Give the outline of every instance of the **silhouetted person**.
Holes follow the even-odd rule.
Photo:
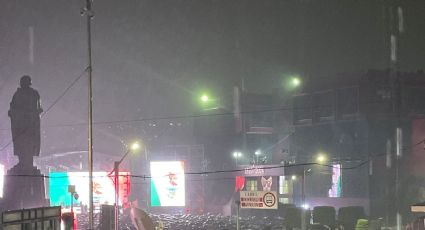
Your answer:
[[[18,164],[24,168],[33,168],[33,156],[38,156],[40,152],[40,115],[43,111],[40,104],[40,97],[38,92],[31,87],[31,78],[28,76],[23,76],[20,80],[20,86],[13,96],[8,114],[11,119],[11,126],[14,151],[14,155],[18,156],[19,160]]]

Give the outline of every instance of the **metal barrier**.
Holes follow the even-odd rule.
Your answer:
[[[61,218],[61,206],[56,206],[54,207],[42,207],[38,208],[17,210],[7,211],[3,212],[1,216],[1,226],[3,230],[40,230],[60,230]]]

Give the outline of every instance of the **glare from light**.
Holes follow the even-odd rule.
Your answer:
[[[326,160],[326,156],[323,154],[319,154],[316,159],[318,163],[324,163]]]
[[[255,150],[255,155],[257,155],[257,156],[262,154],[261,150],[257,150],[256,152]]]
[[[284,81],[284,86],[286,89],[287,90],[291,91],[299,89],[302,85],[303,84],[302,79],[299,75],[289,75],[291,76],[287,76]]]
[[[238,158],[242,157],[242,153],[237,151],[235,152],[233,152],[233,156],[234,158]]]
[[[291,178],[292,180],[296,180],[297,178],[297,176],[296,175],[292,175]]]
[[[205,94],[201,96],[201,101],[204,102],[208,102],[209,100],[209,99],[208,95]]]
[[[295,87],[297,87],[301,85],[301,80],[297,77],[293,77],[291,80],[292,85]]]
[[[306,210],[309,210],[310,207],[308,203],[307,205],[306,203],[302,205],[302,208]]]
[[[140,148],[140,144],[137,142],[136,142],[132,144],[130,148],[132,151],[138,150]]]

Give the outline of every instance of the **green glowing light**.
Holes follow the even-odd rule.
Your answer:
[[[209,101],[209,99],[208,95],[204,95],[206,94],[203,95],[200,97],[201,101],[205,103]]]

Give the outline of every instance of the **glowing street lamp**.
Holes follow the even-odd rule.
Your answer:
[[[122,162],[127,156],[130,152],[133,152],[139,149],[140,148],[140,144],[137,142],[133,142],[135,143],[132,143],[123,156],[119,161],[115,161],[114,164],[114,169],[115,189],[115,214],[114,229],[117,230],[119,230],[119,167]]]
[[[259,156],[263,154],[262,153],[261,150],[256,150],[258,151],[254,151],[256,152],[254,153],[256,157],[256,162],[258,165],[259,160]]]
[[[291,82],[292,86],[297,87],[301,85],[301,81],[300,78],[296,77],[292,77],[291,80]]]
[[[237,167],[238,164],[238,159],[242,157],[244,155],[240,152],[238,151],[234,151],[236,152],[233,152],[233,156],[235,159],[235,163]]]
[[[285,78],[284,82],[284,86],[287,90],[292,91],[297,89],[301,87],[302,83],[302,79],[297,75],[293,75],[286,78]]]
[[[134,142],[131,146],[130,149],[133,151],[135,151],[139,149],[140,148],[140,144],[138,142]]]
[[[209,101],[209,99],[208,95],[204,94],[200,97],[200,98],[203,103],[205,103]]]
[[[316,161],[319,163],[325,163],[327,159],[326,155],[322,153],[319,153],[316,158]]]

